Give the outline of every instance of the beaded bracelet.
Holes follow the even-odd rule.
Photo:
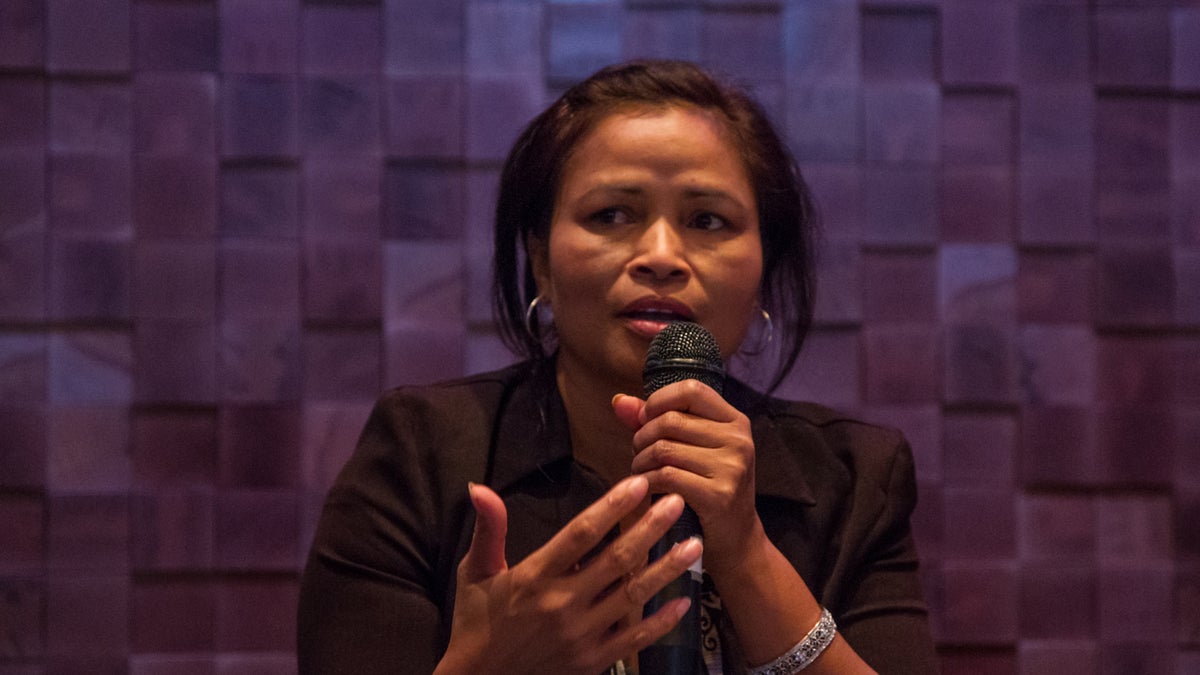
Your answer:
[[[837,628],[832,616],[827,609],[822,609],[821,617],[805,637],[785,654],[767,664],[749,670],[749,675],[794,675],[810,665],[832,642],[836,634]]]

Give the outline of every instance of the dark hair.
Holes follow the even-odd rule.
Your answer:
[[[695,64],[677,61],[637,61],[606,67],[566,91],[557,101],[530,122],[513,147],[502,169],[495,220],[493,303],[503,342],[526,358],[545,358],[547,349],[526,324],[526,310],[538,292],[527,254],[529,241],[547,239],[563,168],[578,142],[602,119],[617,110],[649,106],[685,105],[716,113],[742,156],[756,198],[763,252],[762,303],[781,333],[780,358],[768,389],[777,388],[793,366],[812,321],[815,285],[812,246],[815,215],[810,194],[791,155],[758,104],[744,92],[721,83]],[[532,316],[533,330],[537,330],[537,316]]]

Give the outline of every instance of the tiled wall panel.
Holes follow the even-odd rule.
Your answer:
[[[1197,673],[1200,658],[1200,236],[1200,11],[1193,2],[782,1],[768,0],[367,0],[359,3],[280,0],[11,0],[0,13],[0,526],[0,672],[293,673],[297,578],[323,497],[382,388],[494,367],[510,360],[491,327],[488,303],[491,212],[501,159],[523,124],[568,84],[610,61],[637,56],[690,58],[732,76],[757,93],[799,158],[824,217],[817,325],[782,395],[816,399],[903,429],[913,443],[922,497],[914,520],[944,673]]]

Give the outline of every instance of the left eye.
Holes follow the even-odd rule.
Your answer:
[[[707,231],[712,231],[722,229],[730,225],[725,219],[720,216],[710,212],[699,213],[692,221],[691,227]]]

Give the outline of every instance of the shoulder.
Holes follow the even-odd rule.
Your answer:
[[[429,384],[398,386],[384,392],[376,402],[375,413],[411,431],[421,428],[428,431],[444,424],[451,429],[463,429],[493,417],[502,406],[510,391],[518,384],[528,379],[533,368],[527,361],[498,370]]]
[[[766,474],[791,467],[804,475],[806,483],[816,490],[838,489],[853,490],[869,485],[886,493],[895,488],[897,483],[914,482],[911,448],[902,433],[895,428],[870,422],[853,415],[817,403],[781,399],[756,392],[739,384],[735,394],[744,413],[751,419],[759,454],[761,472]]]

